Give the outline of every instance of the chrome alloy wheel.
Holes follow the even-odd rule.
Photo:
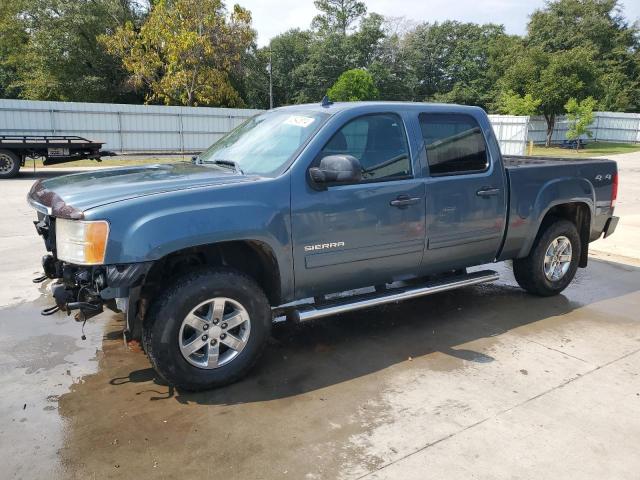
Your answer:
[[[2,153],[0,153],[0,173],[8,173],[12,171],[14,167],[14,159],[10,156],[6,154]]]
[[[202,369],[214,369],[226,365],[239,355],[246,345],[250,334],[250,319],[247,310],[237,301],[224,297],[216,297],[203,302],[192,309],[182,322],[178,339],[181,352],[183,356],[190,364]]]
[[[544,262],[544,273],[547,279],[551,281],[557,281],[564,277],[568,270],[569,270],[572,258],[572,249],[570,240],[564,236],[559,236],[551,242],[545,253]]]

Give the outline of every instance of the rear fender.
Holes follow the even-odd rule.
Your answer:
[[[585,205],[589,208],[590,216],[590,223],[589,230],[591,231],[593,226],[595,207],[595,191],[592,184],[587,180],[583,178],[569,177],[564,177],[551,180],[543,185],[538,194],[533,205],[531,216],[530,230],[517,257],[522,258],[527,256],[531,250],[538,235],[543,222],[545,218],[551,209],[559,205],[574,203],[580,203]]]

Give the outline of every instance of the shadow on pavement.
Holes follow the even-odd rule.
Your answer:
[[[545,320],[552,321],[556,325],[572,321],[561,315],[590,304],[640,290],[640,268],[616,263],[592,260],[588,269],[582,270],[566,293],[555,297],[542,298],[529,295],[516,286],[508,269],[500,268],[506,283],[471,287],[398,304],[370,309],[298,325],[284,324],[275,326],[270,344],[250,375],[241,382],[219,389],[201,393],[175,392],[175,399],[182,403],[226,405],[266,401],[294,396],[371,374],[412,358],[417,358],[433,352],[440,352],[458,360],[479,363],[493,362],[493,357],[460,346],[481,338],[493,337],[513,329]],[[127,377],[111,378],[111,385],[134,383],[162,385],[150,367],[131,372]],[[165,385],[152,400],[173,398]],[[451,369],[460,368],[463,364],[455,360],[447,363]]]

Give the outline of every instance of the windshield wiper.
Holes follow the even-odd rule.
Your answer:
[[[213,163],[217,165],[228,166],[233,168],[236,172],[242,174],[240,175],[245,175],[241,168],[239,164],[236,162],[231,160],[221,159],[217,159],[210,162]]]

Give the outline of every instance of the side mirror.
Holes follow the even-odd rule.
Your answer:
[[[321,159],[319,167],[313,167],[309,169],[309,175],[312,182],[318,188],[324,189],[329,185],[355,183],[361,181],[362,171],[360,163],[356,158],[350,155],[330,155]]]

